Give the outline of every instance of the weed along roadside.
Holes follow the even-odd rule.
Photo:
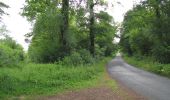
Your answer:
[[[26,65],[22,65],[22,67],[16,68],[1,68],[0,73],[0,96],[2,99],[22,96],[26,97],[40,95],[55,95],[59,93],[63,93],[64,91],[75,90],[84,89],[82,88],[96,87],[100,83],[99,81],[103,80],[103,76],[105,72],[104,66],[110,58],[107,58],[98,63],[95,63],[91,65],[81,65],[77,67],[71,66],[65,66],[57,64],[35,64],[31,63]],[[113,85],[116,84],[115,82]]]
[[[159,75],[165,76],[169,78],[170,78],[170,64],[162,64],[156,61],[155,61],[152,59],[148,57],[139,58],[135,57],[133,57],[123,56],[123,57],[125,60],[126,61],[130,64],[141,69],[155,73]]]
[[[113,100],[113,98],[116,100],[127,100],[124,98],[131,98],[132,100],[136,100],[136,94],[134,97],[134,93],[126,88],[120,85],[114,80],[110,78],[107,72],[105,67],[107,63],[107,62],[111,60],[111,58],[105,58],[105,59],[98,63],[94,63],[93,65],[82,65],[77,67],[69,66],[65,66],[57,64],[35,64],[31,63],[26,65],[22,67],[14,68],[1,68],[0,73],[0,99],[4,100],[9,99],[9,100],[13,99],[26,100],[55,100],[61,98],[61,100],[69,100],[67,99],[73,100],[80,97],[86,97],[86,99],[90,99],[95,98],[94,100],[101,100],[96,97],[105,99],[110,98],[107,100]],[[92,95],[90,94],[96,93],[96,95]],[[77,99],[80,100],[82,99]]]

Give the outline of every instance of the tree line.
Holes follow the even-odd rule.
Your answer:
[[[161,63],[170,63],[170,30],[169,25],[170,27],[170,1],[168,0],[145,0],[147,1],[143,1],[139,4],[133,7],[133,9],[127,12],[124,19],[122,26],[122,32],[121,37],[120,44],[122,51],[130,56],[137,56],[141,58],[144,57],[150,57],[155,60]]]
[[[111,16],[107,12],[103,11],[95,11],[95,7],[107,7],[107,3],[102,0],[25,0],[25,6],[23,7],[22,16],[25,16],[29,21],[33,23],[33,27],[32,31],[24,36],[31,38],[30,45],[28,51],[28,57],[31,61],[39,63],[43,63],[56,62],[66,59],[70,58],[71,59],[78,58],[83,59],[87,62],[86,60],[91,58],[92,59],[101,58],[99,57],[107,56],[111,55],[116,49],[112,42],[112,41],[116,32],[116,24]],[[88,57],[83,57],[86,56]]]

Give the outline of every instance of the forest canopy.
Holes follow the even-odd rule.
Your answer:
[[[151,57],[157,61],[161,63],[170,63],[170,37],[170,27],[169,29],[170,23],[170,1],[168,0],[148,0],[141,2],[141,4],[137,5],[131,10],[126,13],[123,23],[122,28],[123,26],[123,31],[122,31],[120,44],[124,53],[126,53],[131,56],[137,56],[142,57],[146,56]]]
[[[103,11],[95,12],[94,7],[97,6],[103,6],[107,7],[105,2],[102,0],[87,0],[81,1],[83,0],[77,1],[78,0],[73,1],[65,0],[60,1],[56,0],[47,1],[45,0],[38,1],[34,0],[26,0],[26,4],[23,9],[22,15],[27,17],[28,21],[35,22],[32,32],[26,35],[32,37],[31,43],[29,47],[28,54],[30,58],[33,62],[42,62],[40,63],[54,62],[65,59],[65,57],[69,56],[75,52],[79,53],[84,51],[90,54],[91,58],[99,58],[103,56],[108,56],[112,54],[116,50],[116,46],[114,46],[112,42],[116,31],[116,25],[114,21],[112,16],[110,16],[107,12]]]

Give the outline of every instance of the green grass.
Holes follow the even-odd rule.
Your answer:
[[[143,59],[139,59],[135,57],[130,57],[124,56],[125,61],[126,61],[130,64],[137,67],[142,69],[145,70],[155,73],[161,75],[165,76],[170,78],[170,64],[162,64],[154,61],[150,58],[148,58],[144,57]]]
[[[90,87],[96,86],[96,84],[100,81],[103,76],[105,72],[105,65],[109,59],[106,59],[98,63],[91,65],[84,65],[75,67],[71,66],[64,66],[57,64],[35,64],[19,65],[23,67],[14,68],[10,68],[4,67],[5,68],[0,68],[0,99],[4,99],[23,96],[25,97],[41,95],[54,95],[58,93],[61,93],[65,91],[80,89]]]

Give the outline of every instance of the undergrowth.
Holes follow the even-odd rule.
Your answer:
[[[162,64],[152,60],[151,58],[144,57],[139,59],[135,57],[132,57],[124,56],[124,59],[130,64],[142,69],[155,73],[161,75],[165,76],[170,78],[170,64]]]
[[[108,58],[100,62],[90,65],[83,65],[74,67],[69,65],[65,66],[58,64],[35,64],[31,63],[26,65],[25,64],[19,65],[22,67],[9,67],[11,68],[6,67],[0,68],[0,99],[12,98],[15,97],[26,96],[47,95],[51,95],[59,93],[70,90],[74,90],[89,87],[96,86],[96,85],[103,75],[105,71],[105,67],[104,67],[108,60]]]

